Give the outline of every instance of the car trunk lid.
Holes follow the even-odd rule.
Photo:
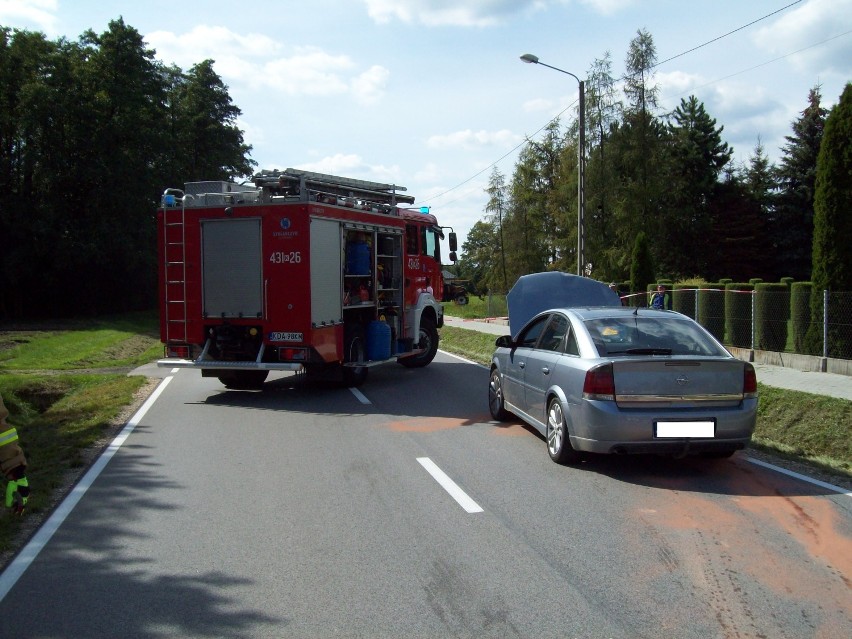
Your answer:
[[[706,360],[669,358],[648,358],[613,361],[613,370],[616,401],[619,407],[654,408],[679,407],[713,407],[736,406],[742,401],[744,388],[744,363],[734,358]]]

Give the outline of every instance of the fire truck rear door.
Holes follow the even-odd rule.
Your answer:
[[[261,220],[256,218],[221,220],[202,220],[201,225],[202,244],[203,310],[205,317],[229,318],[261,318],[263,309],[261,242]]]

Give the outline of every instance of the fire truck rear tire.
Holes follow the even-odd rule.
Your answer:
[[[367,358],[366,351],[366,339],[363,329],[359,326],[355,326],[347,331],[345,338],[345,350],[344,352],[345,362],[365,362]],[[365,382],[367,378],[368,370],[367,366],[359,367],[352,367],[346,366],[342,368],[343,383],[347,386],[359,386]]]
[[[228,389],[239,390],[253,390],[260,389],[268,376],[269,371],[261,370],[253,370],[239,371],[229,372],[225,375],[218,376],[219,381]]]
[[[399,358],[399,363],[410,368],[423,367],[429,364],[434,358],[438,350],[439,336],[435,322],[431,317],[423,316],[420,321],[419,340],[419,347],[425,350],[421,353],[415,356]]]

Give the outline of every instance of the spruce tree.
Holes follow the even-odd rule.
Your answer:
[[[631,292],[642,293],[646,293],[649,284],[653,283],[655,279],[655,269],[653,260],[647,235],[643,232],[639,232],[636,237],[633,248],[630,272],[630,280]],[[645,305],[646,301],[642,295],[638,297],[640,305]]]
[[[821,96],[819,86],[810,90],[807,107],[796,122],[792,124],[793,134],[785,138],[787,143],[782,150],[783,154],[778,170],[778,179],[780,190],[777,214],[774,219],[772,233],[777,249],[776,256],[787,275],[802,280],[807,280],[810,274],[813,233],[813,207],[815,187],[817,157],[819,153],[827,111],[821,104]]]
[[[722,139],[723,126],[716,127],[716,120],[711,117],[694,95],[683,99],[672,115],[668,128],[669,140],[666,156],[669,180],[666,206],[661,211],[662,223],[659,236],[666,249],[659,254],[657,262],[662,272],[688,276],[706,272],[709,261],[715,257],[716,247],[707,241],[712,224],[710,210],[717,190],[719,174],[731,159],[733,151]]]

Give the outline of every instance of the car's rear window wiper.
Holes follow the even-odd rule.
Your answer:
[[[608,351],[608,354],[612,355],[616,354],[639,355],[672,355],[672,349],[658,348],[632,348],[627,350],[617,351]]]

